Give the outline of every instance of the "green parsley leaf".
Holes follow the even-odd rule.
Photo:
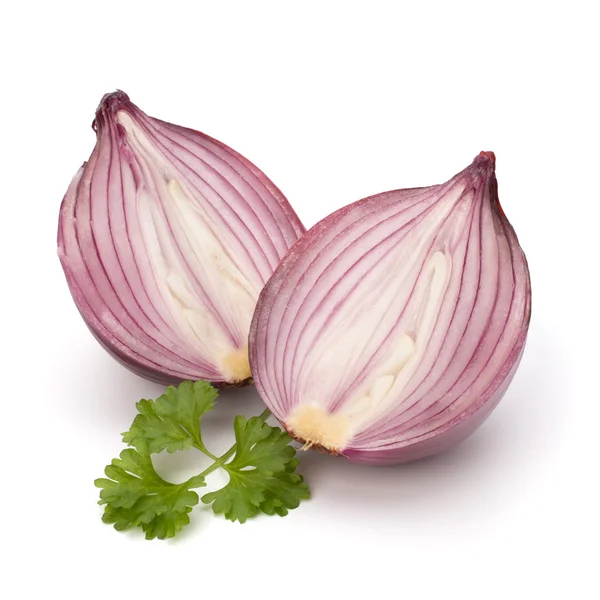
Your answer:
[[[243,522],[259,513],[285,515],[310,496],[308,487],[296,470],[298,463],[290,436],[279,428],[270,426],[263,421],[270,413],[267,409],[258,417],[247,419],[238,415],[234,422],[235,444],[219,458],[209,452],[201,439],[201,417],[213,408],[217,392],[207,381],[196,382],[186,381],[176,387],[171,386],[156,400],[142,400],[137,403],[138,412],[128,432],[123,434],[123,441],[134,447],[125,450],[105,468],[106,478],[97,479],[94,484],[101,489],[99,504],[104,505],[103,522],[113,524],[117,530],[140,526],[146,534],[147,539],[172,537],[190,522],[189,514],[199,501],[198,494],[191,489],[205,487],[205,477],[221,467],[229,473],[230,481],[225,487],[201,497],[204,504],[212,504],[212,511],[234,521]],[[192,445],[214,460],[213,464],[196,476],[181,484],[171,484],[156,473],[150,455],[164,451],[172,452],[189,449]]]
[[[199,500],[198,494],[190,489],[206,486],[202,475],[193,477],[181,484],[173,484],[163,480],[156,472],[149,455],[140,454],[135,449],[126,449],[121,452],[119,459],[114,459],[105,469],[106,478],[96,479],[95,486],[101,488],[99,504],[105,505],[103,519],[105,523],[114,524],[115,529],[121,530],[140,525],[146,534],[146,539],[158,538],[163,539],[172,537],[189,523],[189,513]]]
[[[301,475],[294,473],[299,461],[295,458],[295,449],[289,445],[291,437],[279,428],[269,426],[259,417],[254,417],[248,420],[238,414],[234,422],[236,445],[235,457],[228,463],[221,465],[230,475],[230,482],[222,489],[203,495],[202,503],[211,504],[215,514],[223,514],[229,520],[243,522],[261,512],[269,515],[278,514],[285,517],[290,509],[297,508],[301,500],[310,498],[310,493]]]
[[[213,409],[215,400],[218,394],[217,390],[205,381],[201,380],[195,382],[185,381],[177,387],[169,386],[163,395],[156,400],[141,400],[136,405],[139,413],[135,418],[129,431],[123,434],[123,441],[145,454],[158,453],[165,449],[170,453],[180,450],[185,450],[193,446],[212,457],[202,442],[200,421],[202,416]]]

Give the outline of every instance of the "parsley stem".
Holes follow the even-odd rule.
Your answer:
[[[270,415],[271,417],[271,412],[269,409],[265,409],[259,416],[263,421],[267,421],[266,420]]]
[[[219,468],[222,467],[221,461],[218,458],[212,465],[203,471],[199,474],[199,477],[205,477]]]
[[[214,459],[214,463],[200,474],[200,476],[205,477],[219,468],[222,468],[229,459],[235,453],[236,449],[236,444],[232,444],[234,445],[228,450],[220,457],[216,457],[210,453],[204,447],[204,450],[201,450]],[[264,421],[271,415],[271,411],[269,409],[265,409],[260,415],[259,418]]]
[[[194,439],[194,441],[193,446],[206,455],[210,458],[216,461],[220,459],[209,451],[204,444],[201,439],[197,438],[199,439]]]

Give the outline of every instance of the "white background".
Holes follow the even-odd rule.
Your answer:
[[[598,22],[592,2],[315,2],[87,2],[47,2],[11,2],[1,8],[1,278],[3,373],[0,545],[3,551],[0,595],[4,598],[253,598],[598,599],[599,475],[598,223],[600,219]],[[119,434],[129,426],[137,399],[159,395],[161,388],[138,378],[111,361],[86,330],[71,300],[55,251],[59,204],[74,172],[91,152],[95,139],[90,125],[101,94],[121,88],[149,115],[205,131],[246,155],[282,188],[307,226],[346,203],[383,190],[441,183],[466,166],[481,149],[496,152],[501,202],[525,249],[532,273],[533,313],[527,349],[513,385],[495,412],[471,438],[448,454],[399,468],[362,467],[314,453],[303,453],[301,467],[314,497],[287,517],[260,517],[241,526],[195,508],[192,525],[172,542],[145,541],[139,532],[120,534],[101,522],[93,480],[122,448]],[[233,414],[260,412],[260,401],[252,391],[223,394],[209,437],[223,448],[229,446]],[[175,480],[196,472],[200,458],[192,453],[156,463]]]

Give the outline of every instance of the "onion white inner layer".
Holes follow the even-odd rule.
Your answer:
[[[203,362],[210,364],[224,375],[227,380],[242,380],[250,376],[247,354],[247,334],[255,305],[262,286],[259,280],[252,281],[242,273],[220,240],[216,225],[202,208],[207,200],[188,188],[175,171],[170,170],[149,139],[125,111],[119,111],[116,116],[117,121],[126,130],[128,143],[146,176],[144,184],[154,186],[151,191],[142,186],[137,195],[137,208],[148,259],[152,268],[145,275],[152,277],[172,318],[190,346]],[[187,249],[182,253],[181,246],[185,244]],[[198,289],[201,281],[202,294]]]
[[[304,389],[300,404],[290,413],[287,423],[303,439],[307,433],[319,443],[326,439],[328,447],[339,449],[346,447],[356,432],[371,426],[396,403],[427,349],[446,289],[451,268],[451,258],[441,250],[431,251],[432,247],[448,247],[449,240],[439,236],[440,229],[463,190],[456,189],[445,204],[437,205],[428,219],[410,233],[416,244],[397,244],[378,265],[371,276],[367,275],[337,309],[320,333],[318,351],[313,353],[304,365],[303,381]],[[328,385],[331,373],[347,373],[351,379],[366,355],[365,340],[370,340],[367,352],[375,352],[369,368],[369,375],[358,389],[346,397],[331,411],[332,400],[341,387],[351,385],[350,381],[337,381],[336,391]],[[316,414],[322,414],[322,421],[318,428],[314,421]],[[328,419],[323,415],[335,413],[335,420]],[[373,351],[377,345],[383,345],[379,352]],[[424,262],[423,253],[429,256]]]

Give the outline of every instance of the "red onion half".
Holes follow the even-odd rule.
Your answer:
[[[222,143],[196,131],[148,117],[121,91],[103,96],[93,125],[98,140],[90,158],[75,175],[61,206],[57,248],[75,304],[95,337],[117,360],[143,377],[163,383],[202,379],[218,384],[234,384],[250,380],[247,340],[251,318],[260,292],[283,256],[305,229],[283,194],[256,166]]]
[[[265,403],[293,437],[311,446],[361,462],[398,463],[437,453],[467,437],[489,414],[508,388],[523,352],[530,316],[531,294],[528,267],[516,235],[499,205],[493,152],[482,152],[470,166],[443,185],[389,192],[366,198],[333,213],[308,231],[287,254],[260,295],[250,332],[250,361],[255,384]]]

